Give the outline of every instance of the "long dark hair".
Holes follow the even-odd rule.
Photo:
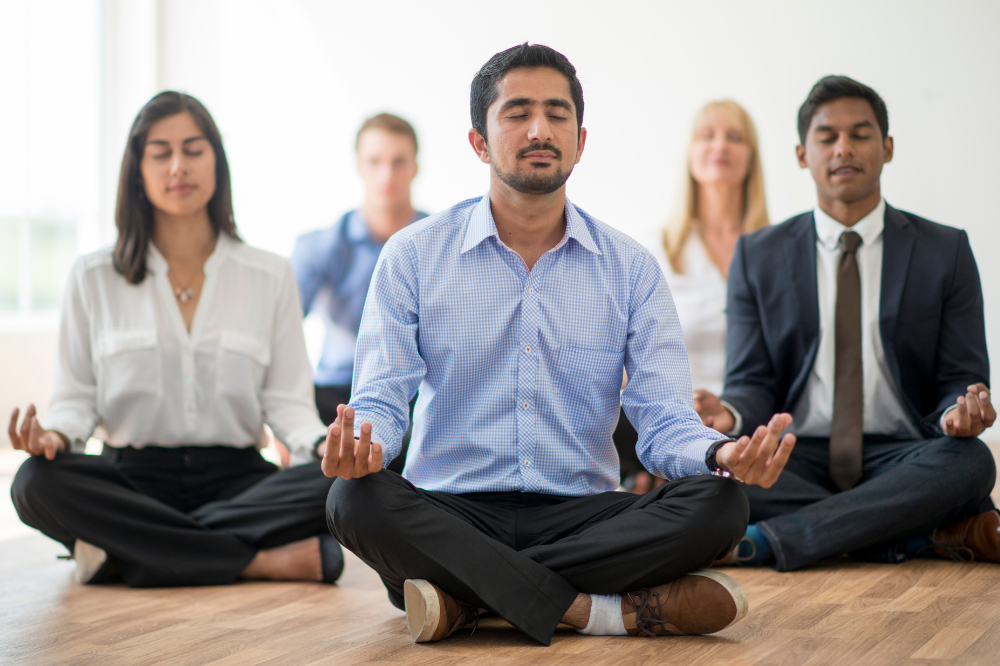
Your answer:
[[[228,163],[217,126],[206,108],[195,97],[174,91],[165,91],[156,95],[140,110],[131,128],[121,167],[116,214],[118,237],[113,253],[113,267],[132,284],[139,284],[145,279],[147,271],[147,250],[153,235],[154,224],[153,207],[145,194],[140,167],[149,130],[159,120],[185,112],[190,114],[214,150],[216,163],[216,184],[214,193],[207,205],[210,221],[216,234],[224,233],[235,239],[239,239],[233,215],[231,181]]]

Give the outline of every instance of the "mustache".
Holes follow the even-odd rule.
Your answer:
[[[532,152],[539,151],[548,151],[553,153],[557,159],[562,159],[562,151],[552,144],[545,142],[539,142],[530,145],[518,151],[517,156],[519,158],[523,157]]]

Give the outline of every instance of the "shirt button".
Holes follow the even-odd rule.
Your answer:
[[[534,293],[534,289],[529,287],[528,292],[529,294],[533,294]]]
[[[525,402],[524,404],[523,402],[523,407],[526,409],[528,409],[530,405],[528,404],[530,403]]]
[[[529,466],[531,465],[531,461],[529,459],[526,459],[522,461],[524,466]]]
[[[531,348],[530,346],[526,346],[524,350],[526,353],[530,353],[531,352]]]

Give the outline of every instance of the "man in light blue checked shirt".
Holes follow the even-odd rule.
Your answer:
[[[497,54],[478,72],[472,84],[470,144],[482,162],[491,165],[489,192],[407,227],[388,240],[376,267],[361,323],[351,406],[342,406],[322,448],[324,473],[337,477],[328,500],[329,524],[337,540],[380,573],[393,604],[404,609],[414,641],[435,641],[476,620],[481,608],[493,611],[539,642],[547,645],[560,621],[588,634],[651,635],[713,633],[742,618],[748,607],[737,581],[719,572],[698,570],[731,550],[745,533],[748,511],[745,493],[729,476],[768,487],[775,482],[794,444],[794,436],[779,437],[792,418],[782,413],[751,436],[734,441],[703,425],[694,410],[687,356],[669,290],[655,260],[634,241],[583,212],[566,198],[565,183],[585,149],[582,88],[568,59],[548,47],[524,44]],[[643,496],[616,492],[620,465],[611,439],[620,402],[639,433],[637,451],[646,469],[671,481]],[[382,469],[399,451],[408,416],[407,403],[420,388],[404,475]],[[629,373],[628,387],[619,395],[623,368]]]

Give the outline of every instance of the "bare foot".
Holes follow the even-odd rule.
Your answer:
[[[295,581],[322,581],[322,562],[318,537],[313,537],[274,548],[261,550],[241,573],[240,578]]]

